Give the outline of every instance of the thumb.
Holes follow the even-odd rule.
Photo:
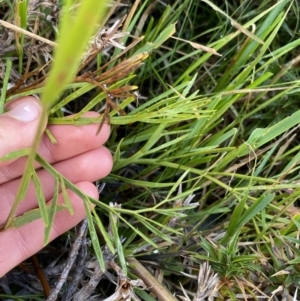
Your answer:
[[[39,124],[40,118],[42,111],[42,106],[39,100],[33,97],[23,97],[8,103],[5,107],[6,113],[0,115],[0,158],[8,154],[13,151],[19,150],[30,147],[34,140],[37,129]],[[2,166],[7,164],[9,162],[2,162],[0,165]]]

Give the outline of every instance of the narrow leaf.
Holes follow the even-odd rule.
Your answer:
[[[19,150],[11,152],[10,153],[6,155],[1,158],[0,157],[0,162],[8,161],[11,160],[15,160],[21,157],[29,155],[30,151],[30,148],[26,148],[26,149]]]
[[[29,223],[39,219],[42,218],[40,209],[38,208],[36,209],[35,209],[28,211],[22,215],[14,218],[12,221],[12,224],[14,228],[19,228]],[[57,206],[56,211],[57,212],[59,212],[66,209],[65,206]],[[51,209],[49,204],[46,206],[47,214],[49,215]]]
[[[94,209],[93,211],[93,215],[95,219],[97,225],[101,233],[102,234],[107,246],[112,254],[115,254],[115,249],[112,242],[112,239],[107,232],[104,227],[102,222],[97,213]]]
[[[124,254],[122,245],[118,232],[118,230],[113,213],[109,211],[109,215],[110,225],[113,233],[114,241],[116,247],[119,260],[123,271],[126,276],[127,274],[127,266]]]
[[[57,208],[59,193],[59,179],[57,176],[55,179],[55,183],[54,194],[51,202],[50,209],[48,213],[48,219],[49,223],[45,226],[44,237],[44,245],[48,244],[50,236],[51,231],[53,224],[56,212],[57,212]]]
[[[244,224],[251,220],[251,219],[268,205],[274,199],[275,195],[275,194],[266,193],[266,194],[262,196],[258,199],[245,211],[241,217],[237,226],[237,228],[239,228]]]
[[[245,194],[243,198],[235,208],[230,219],[230,220],[227,231],[226,232],[226,236],[221,240],[222,242],[223,243],[232,237],[236,234],[236,232],[240,230],[237,226],[239,223],[241,217],[244,210],[247,199],[247,194]]]
[[[90,203],[88,199],[89,198],[84,198],[83,201],[85,209],[87,216],[89,231],[93,247],[100,266],[103,272],[105,272],[106,269],[102,251],[95,227],[94,226],[93,219],[90,210]]]
[[[59,174],[59,180],[61,184],[61,188],[63,197],[65,202],[65,204],[70,214],[71,215],[75,214],[74,213],[73,207],[72,206],[68,193],[66,189],[65,182],[61,174]]]
[[[0,98],[0,114],[3,114],[4,110],[4,105],[6,97],[6,92],[8,89],[8,84],[10,76],[12,65],[12,61],[9,59],[6,60],[5,69],[5,73],[2,85],[1,93]]]
[[[45,226],[48,226],[49,225],[49,221],[46,203],[46,200],[43,192],[41,183],[37,175],[35,170],[34,169],[32,175],[33,183],[35,188],[36,194],[35,194],[37,199],[41,215],[44,222]]]

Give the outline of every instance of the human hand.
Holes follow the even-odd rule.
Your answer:
[[[112,170],[112,157],[110,153],[103,145],[109,136],[110,130],[109,125],[103,125],[100,133],[96,137],[97,123],[84,126],[52,125],[48,127],[58,143],[53,145],[45,133],[42,138],[39,150],[39,154],[64,176],[84,192],[94,198],[98,199],[98,191],[92,182],[104,177]],[[29,147],[32,145],[39,122],[39,118],[42,109],[39,101],[33,97],[24,97],[10,102],[7,106],[8,111],[0,116],[0,158],[13,151]],[[15,266],[38,251],[43,247],[44,233],[44,222],[40,219],[18,228],[10,228],[0,233],[0,278]],[[24,157],[13,161],[0,162],[0,226],[5,223],[18,189],[25,165],[26,160]],[[85,217],[85,212],[83,201],[70,190],[68,194],[75,213],[71,216],[67,210],[59,211],[54,220],[53,227],[51,231],[50,240],[52,240],[76,225]],[[51,201],[54,192],[55,180],[44,170],[38,170],[37,173],[41,182],[44,196],[47,201]],[[26,197],[20,204],[17,211],[18,216],[37,207],[34,185],[30,184]],[[89,112],[84,117],[98,117],[97,113]],[[61,194],[58,202],[64,202]]]

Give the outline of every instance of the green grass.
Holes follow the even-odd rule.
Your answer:
[[[299,214],[296,206],[300,192],[299,169],[298,121],[300,116],[299,105],[299,7],[297,1],[238,1],[210,1],[182,0],[168,6],[159,3],[151,9],[151,1],[143,1],[125,22],[130,35],[122,37],[121,41],[127,46],[139,37],[145,36],[140,42],[118,56],[123,50],[115,47],[109,50],[109,57],[101,53],[78,73],[76,82],[66,82],[61,89],[62,94],[56,104],[50,103],[54,95],[49,94],[49,124],[84,124],[96,121],[80,117],[88,110],[98,110],[102,112],[107,93],[94,83],[80,80],[79,75],[105,65],[96,81],[108,85],[109,91],[126,93],[117,106],[127,113],[121,117],[114,106],[110,113],[112,132],[107,145],[114,155],[114,171],[102,182],[106,183],[100,202],[86,197],[41,158],[36,158],[57,180],[80,195],[85,201],[96,204],[96,210],[88,216],[90,231],[101,230],[102,242],[92,241],[102,268],[109,253],[115,253],[115,261],[122,269],[123,273],[134,280],[136,274],[134,265],[127,266],[126,261],[135,256],[147,268],[150,262],[158,263],[157,271],[163,271],[162,278],[169,292],[194,300],[192,294],[198,292],[197,279],[200,265],[207,261],[219,279],[218,286],[207,288],[209,294],[233,300],[275,295],[278,300],[287,295],[296,297],[299,280]],[[49,88],[32,86],[28,91],[16,90],[7,91],[7,101],[13,96],[53,91],[49,83]],[[53,212],[44,212],[38,214],[28,213],[28,220],[15,220],[20,226],[33,218],[52,216]],[[77,44],[76,33],[68,40],[61,35],[60,45],[66,44],[67,56],[73,43]],[[135,290],[142,300],[154,300],[148,290]],[[74,119],[64,119],[62,106],[78,114]],[[205,51],[198,44],[213,48],[221,57]],[[133,86],[138,86],[141,97],[137,100],[132,93]],[[50,25],[44,20],[41,33],[49,32]],[[53,83],[57,83],[57,73],[48,69]],[[170,296],[162,291],[159,300],[168,300]],[[4,60],[18,53],[2,54]],[[122,18],[122,10],[117,8],[114,13]],[[112,293],[109,289],[101,293],[107,297]],[[110,206],[110,202],[122,204],[122,207]],[[184,41],[170,38],[173,33]],[[46,8],[40,7],[46,15],[50,13]],[[55,32],[53,27],[51,37],[54,41]],[[25,67],[27,59],[24,55],[22,59]],[[19,61],[12,66],[19,69]],[[19,152],[10,156],[25,155]],[[129,69],[122,73],[124,65]]]

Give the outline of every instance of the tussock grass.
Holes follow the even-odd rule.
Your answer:
[[[79,68],[73,70],[74,80],[65,83],[56,104],[48,104],[49,124],[79,124],[111,122],[112,132],[108,145],[114,156],[114,171],[104,180],[105,186],[101,194],[101,201],[91,199],[84,195],[39,156],[35,159],[61,183],[81,196],[87,206],[90,201],[96,205],[95,211],[88,215],[89,229],[98,236],[92,235],[94,248],[89,249],[90,260],[94,251],[102,267],[114,272],[119,278],[119,285],[128,285],[126,291],[135,300],[138,296],[143,300],[168,300],[182,296],[182,300],[203,300],[207,298],[233,299],[298,299],[299,267],[299,237],[300,218],[298,209],[299,183],[299,150],[297,133],[300,116],[298,95],[299,89],[298,71],[299,57],[299,7],[297,1],[245,1],[241,4],[236,1],[182,0],[168,6],[161,2],[135,2],[126,7],[115,1],[106,17],[106,32],[99,24],[97,36],[83,54],[77,55]],[[18,84],[5,92],[5,102],[16,96],[47,92],[43,81],[47,74],[55,81],[57,77],[45,63],[51,52],[48,45],[40,44],[45,56],[36,52],[34,45],[40,43],[25,36],[8,52],[1,52],[1,61],[11,60],[10,81]],[[57,11],[63,11],[61,7],[46,8],[42,5],[32,11],[28,10],[27,27],[31,31],[36,10],[41,13],[39,34],[54,42],[56,33]],[[120,300],[120,289],[102,286],[101,293],[104,299],[114,294],[114,300]],[[80,118],[87,110],[97,110],[103,113],[103,121]],[[13,79],[17,69],[32,72],[26,84]],[[1,17],[9,21],[16,12],[5,0],[3,4],[9,12]],[[71,54],[70,43],[76,44],[79,40],[73,37],[69,42],[61,37],[59,46],[67,43],[66,54]],[[44,219],[61,208],[44,209],[40,214]],[[27,218],[13,221],[20,226],[33,217],[29,211]],[[26,55],[19,53],[19,44],[30,49]],[[88,276],[83,271],[81,278],[87,281],[95,276],[95,272]],[[73,119],[65,119],[66,112],[77,113]],[[139,282],[135,282],[136,277],[144,281],[152,294]],[[11,154],[8,158],[24,155],[24,151]],[[89,295],[98,294],[101,290],[95,288]],[[64,21],[73,18],[69,11]],[[139,269],[140,263],[149,270]],[[23,296],[24,301],[35,297]],[[44,65],[44,72],[36,71]],[[65,2],[72,10],[71,1]],[[46,21],[51,14],[52,22]],[[8,86],[3,76],[3,85]]]

